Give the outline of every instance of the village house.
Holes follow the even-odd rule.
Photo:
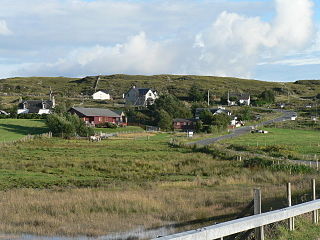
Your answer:
[[[194,130],[197,119],[189,119],[175,118],[177,119],[173,119],[173,126],[174,130],[181,130],[185,131]]]
[[[146,106],[154,104],[155,100],[159,97],[158,96],[157,92],[149,88],[138,88],[134,86],[133,86],[124,96],[126,104],[128,105],[141,106]]]
[[[53,95],[52,100],[26,100],[24,101],[20,100],[20,102],[18,106],[17,114],[41,114],[39,115],[46,114],[51,114],[53,110],[55,107],[55,100]]]
[[[110,100],[112,99],[110,94],[109,92],[100,90],[100,91],[95,92],[92,96],[93,99],[96,100]]]
[[[88,108],[74,107],[69,110],[70,113],[78,115],[78,117],[82,119],[88,124],[95,125],[104,123],[108,122],[109,123],[113,123],[119,125],[123,125],[123,126],[127,125],[127,119],[124,113],[125,112],[117,113],[109,109],[95,108]]]
[[[229,93],[228,91],[228,96],[227,100],[228,106],[232,106],[241,105],[249,106],[251,103],[251,99],[250,94],[244,93]]]
[[[222,107],[217,107],[219,108],[196,108],[195,113],[195,118],[198,118],[198,120],[200,116],[203,111],[209,111],[214,115],[221,114],[225,114],[229,116],[233,115],[232,114],[231,111],[227,110],[226,109]]]

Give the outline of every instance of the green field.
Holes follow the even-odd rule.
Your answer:
[[[258,187],[262,188],[264,199],[263,207],[266,209],[283,207],[283,193],[287,180],[296,186],[295,193],[305,192],[309,185],[311,178],[319,178],[313,171],[307,175],[291,173],[280,170],[275,171],[264,168],[245,168],[242,162],[235,161],[235,156],[229,154],[223,146],[211,151],[173,146],[168,142],[176,136],[169,134],[138,133],[124,137],[104,140],[100,142],[90,142],[86,140],[67,140],[58,138],[44,139],[35,139],[31,141],[0,146],[0,220],[0,232],[13,233],[25,233],[45,235],[61,235],[76,236],[80,235],[97,236],[113,232],[126,231],[142,226],[153,227],[171,223],[211,217],[216,217],[218,221],[229,220],[252,199],[252,188]],[[2,133],[9,139],[19,132],[18,138],[31,132],[38,133],[46,130],[42,121],[36,120],[1,120],[0,124]],[[276,136],[278,143],[289,144],[288,139],[293,130],[277,129],[269,129],[270,135],[249,134],[233,141],[254,146],[257,140],[247,140],[250,136],[265,142],[267,136]],[[296,146],[298,138],[306,138],[310,141],[315,141],[318,137],[308,131],[293,131],[297,139],[291,141],[292,146]],[[138,130],[140,129],[129,127],[114,130]]]
[[[144,131],[144,129],[140,127],[136,126],[129,126],[125,127],[111,128],[95,128],[95,132],[98,133],[102,132],[103,133],[116,133],[133,132],[140,132]]]
[[[39,134],[43,133],[48,132],[48,129],[47,129],[43,120],[20,119],[0,119],[0,142],[3,142],[17,140],[29,134]]]
[[[249,147],[252,150],[256,149],[257,150],[274,146],[290,151],[299,155],[300,156],[306,155],[310,156],[314,156],[316,154],[320,156],[320,131],[304,130],[285,129],[279,128],[262,128],[270,132],[268,134],[250,133],[240,137],[228,140],[223,141],[223,143],[236,145],[239,146]]]

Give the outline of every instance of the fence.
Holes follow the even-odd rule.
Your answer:
[[[22,138],[16,140],[10,141],[1,142],[0,145],[8,145],[18,143],[31,141],[38,138],[52,138],[52,132],[49,132],[47,133],[32,135],[29,134],[25,136]]]
[[[313,223],[318,223],[318,211],[320,208],[320,199],[316,200],[316,192],[315,181],[313,178],[312,183],[312,193],[313,201],[307,202],[293,206],[291,206],[291,184],[287,183],[287,191],[288,207],[278,210],[262,213],[261,212],[261,193],[260,189],[254,189],[254,213],[255,215],[234,220],[202,228],[197,230],[193,230],[163,237],[159,237],[154,239],[161,240],[211,240],[218,239],[222,240],[226,237],[234,234],[247,231],[251,229],[255,229],[255,239],[260,240],[264,240],[264,226],[284,220],[288,220],[288,226],[291,231],[294,230],[295,226],[294,217],[311,212],[312,212]]]

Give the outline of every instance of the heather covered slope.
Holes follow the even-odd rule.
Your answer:
[[[169,92],[174,93],[179,96],[185,96],[187,91],[194,83],[198,84],[201,89],[209,89],[213,94],[222,95],[228,90],[232,91],[249,92],[256,95],[265,89],[272,89],[284,94],[289,91],[292,94],[297,94],[304,97],[311,97],[320,92],[320,80],[306,80],[288,83],[267,82],[263,81],[224,77],[205,76],[159,75],[150,76],[138,75],[131,75],[117,74],[115,75],[101,76],[97,89],[106,89],[110,91],[112,95],[120,97],[133,85],[141,87],[150,87],[162,92]],[[47,77],[24,77],[4,79],[0,79],[0,92],[22,94],[34,94],[39,95],[48,93],[50,87],[61,96],[76,96],[81,94],[79,93],[90,94],[94,91],[97,76],[90,76],[83,78]]]

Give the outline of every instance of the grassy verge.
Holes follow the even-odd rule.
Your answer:
[[[43,120],[21,119],[0,119],[0,142],[7,141],[11,141],[19,139],[29,134],[39,134],[43,133],[48,132],[48,129],[47,129]]]

